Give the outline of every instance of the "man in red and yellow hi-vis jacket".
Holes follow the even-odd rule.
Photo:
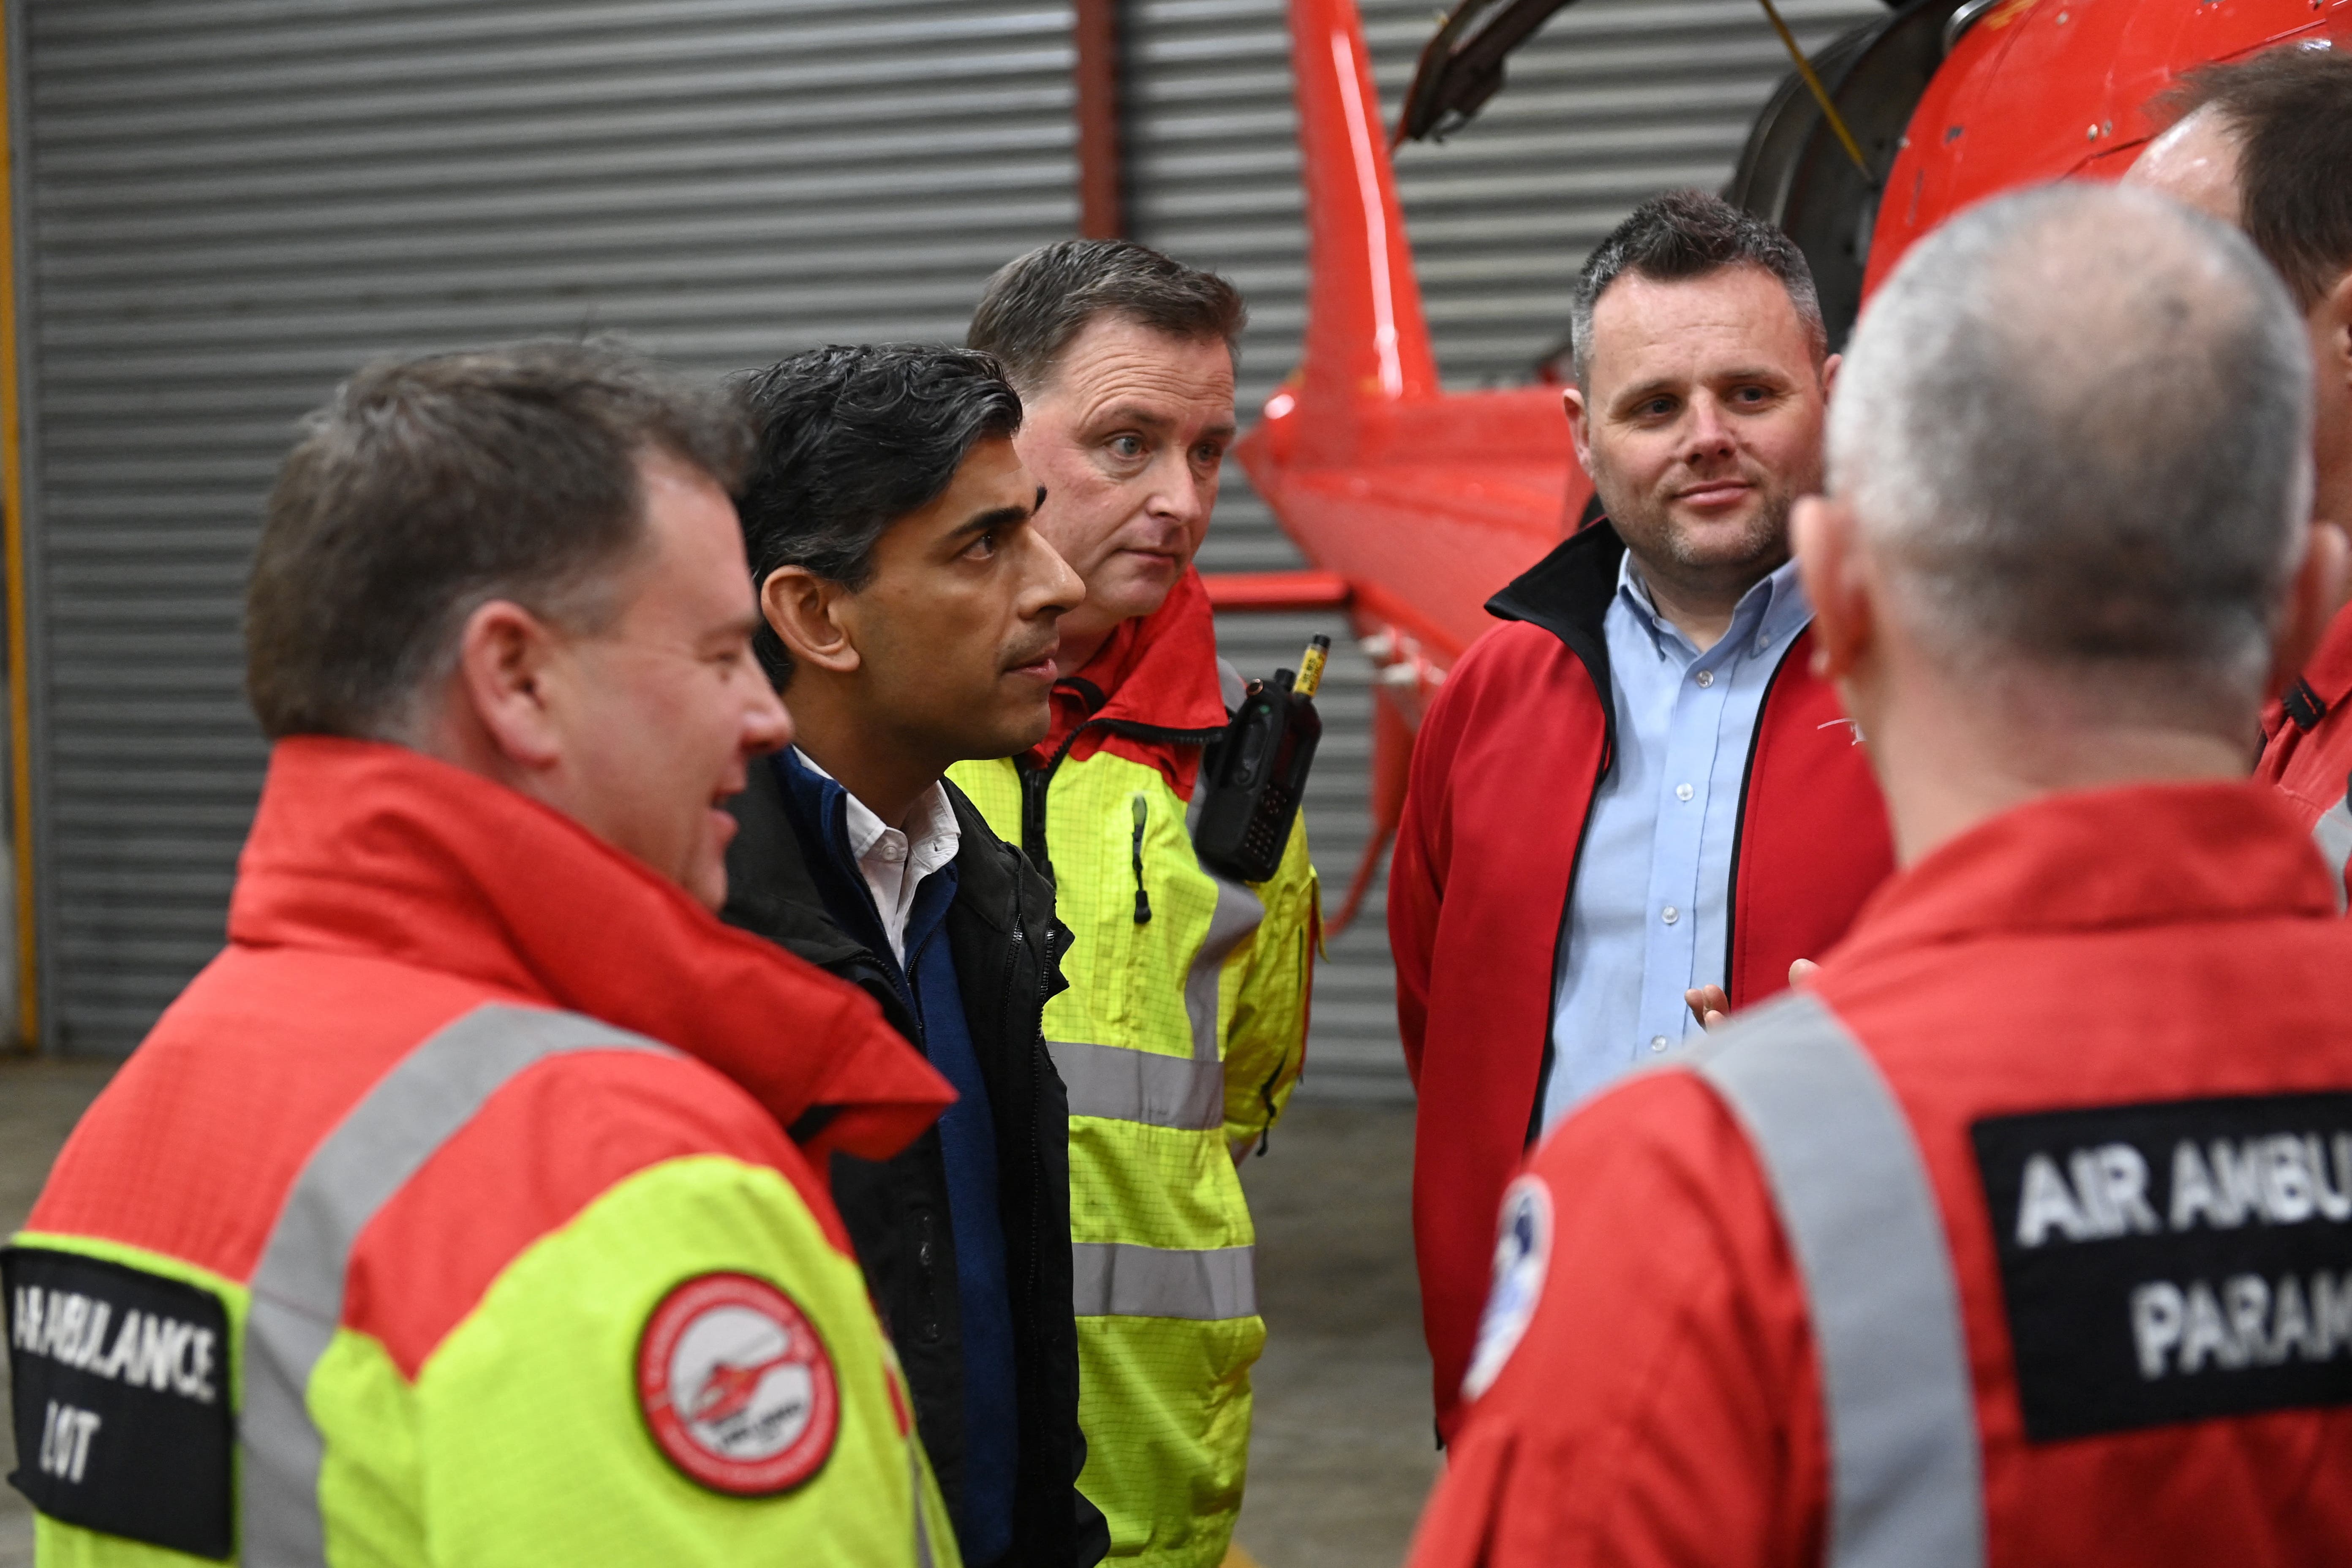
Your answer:
[[[2342,537],[2304,521],[2307,372],[2290,300],[2242,237],[2147,195],[2063,184],[1979,206],[1915,248],[1874,300],[1852,342],[1829,431],[1832,500],[1802,502],[1794,522],[1823,663],[1869,737],[1904,860],[1806,991],[1732,1019],[1682,1064],[1634,1078],[1565,1121],[1507,1194],[1464,1422],[1412,1555],[1415,1568],[1551,1564],[2297,1564],[2352,1561],[2352,1024],[2336,996],[2352,951],[2320,858],[2274,794],[2243,778],[2242,737],[2263,698],[2306,652],[2346,569]]]
[[[2284,47],[2200,71],[2166,105],[2181,117],[2140,157],[2126,178],[2242,226],[2285,280],[2304,311],[2314,376],[2315,518],[2352,529],[2352,217],[2340,198],[2346,170],[2352,165],[2352,59],[2339,50]],[[2343,884],[2352,855],[2352,605],[2336,616],[2313,658],[2263,718],[2264,746],[2256,773],[2285,795]]]
[[[1792,961],[1825,951],[1892,866],[1883,805],[1837,697],[1812,672],[1809,613],[1787,557],[1786,508],[1819,480],[1823,398],[1834,372],[1803,258],[1783,236],[1711,196],[1678,191],[1646,203],[1594,253],[1580,285],[1580,387],[1568,395],[1580,450],[1610,510],[1495,596],[1487,609],[1502,620],[1457,661],[1420,731],[1388,886],[1402,1047],[1418,1090],[1413,1226],[1439,1433],[1451,1435],[1485,1281],[1488,1217],[1529,1144],[1573,1104],[1622,1073],[1678,1049],[1691,1028],[1685,992],[1713,984],[1748,1003],[1781,989]]]
[[[42,1563],[108,1565],[226,1559],[268,1564],[805,1563],[935,1568],[955,1547],[856,1263],[818,1173],[830,1149],[887,1155],[921,1131],[948,1095],[861,995],[712,918],[727,830],[714,806],[789,729],[748,647],[753,621],[728,483],[744,445],[737,413],[600,350],[551,346],[376,367],[351,383],[289,461],[271,506],[248,606],[250,689],[276,749],[232,903],[228,948],[189,985],[76,1130],[5,1265],[19,1485],[35,1501]]]
[[[985,289],[969,339],[1001,360],[1026,406],[1015,449],[1048,493],[1034,525],[1086,582],[1086,601],[1062,616],[1050,732],[1019,759],[958,763],[950,774],[997,831],[1050,875],[1071,943],[1062,967],[1070,987],[1045,1004],[1044,1030],[1070,1105],[1070,1205],[1085,1464],[1079,1489],[1108,1518],[1118,1568],[1213,1568],[1224,1561],[1241,1500],[1251,1425],[1250,1372],[1265,1342],[1255,1291],[1254,1230],[1236,1165],[1278,1117],[1303,1068],[1319,894],[1301,819],[1269,879],[1246,884],[1210,870],[1190,837],[1202,748],[1228,721],[1211,604],[1192,563],[1210,524],[1224,452],[1234,437],[1233,345],[1245,312],[1231,283],[1124,240],[1075,240],[1044,247],[1002,268]]]

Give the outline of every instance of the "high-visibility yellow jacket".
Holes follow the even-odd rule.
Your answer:
[[[1114,1559],[1163,1568],[1213,1568],[1224,1557],[1242,1496],[1251,1414],[1250,1373],[1265,1339],[1255,1300],[1253,1227],[1235,1165],[1278,1116],[1301,1069],[1319,907],[1301,823],[1274,879],[1255,886],[1223,880],[1201,866],[1186,828],[1202,742],[1223,726],[1212,616],[1198,577],[1188,574],[1159,613],[1127,623],[1087,667],[1057,687],[1055,731],[1034,753],[1009,762],[960,764],[951,774],[1002,836],[1017,842],[1055,879],[1058,915],[1075,934],[1063,968],[1071,988],[1046,1005],[1045,1029],[1070,1099],[1072,1232],[1081,1373],[1080,1422],[1089,1447],[1080,1489],[1109,1519]]]
[[[945,1100],[944,1085],[887,1030],[865,997],[734,931],[570,823],[494,784],[389,747],[302,740],[279,745],[231,910],[231,947],[192,984],[77,1128],[5,1267],[16,1425],[43,1567],[138,1568],[227,1559],[279,1566],[812,1563],[825,1568],[953,1568],[956,1542],[910,1421],[898,1369],[820,1176],[826,1142],[796,1148],[780,1117],[859,1152],[886,1152],[917,1133]]]

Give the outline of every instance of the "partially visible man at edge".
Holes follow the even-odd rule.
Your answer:
[[[1022,406],[992,359],[959,349],[887,346],[812,349],[751,377],[746,390],[760,437],[739,510],[762,618],[756,653],[796,715],[797,744],[754,766],[732,808],[742,829],[730,848],[728,919],[867,991],[960,1095],[934,1131],[887,1163],[836,1157],[833,1187],[913,1389],[916,1417],[971,1568],[1089,1568],[1106,1550],[1102,1517],[1074,1489],[1083,1460],[1068,1238],[1067,1108],[1041,1033],[1045,999],[1062,987],[1053,890],[942,776],[951,762],[1015,752],[1045,731],[1057,620],[1081,598],[1082,584],[1032,526],[1042,492],[1012,447]]]
[[[1577,384],[1564,394],[1574,447],[1607,511],[1488,603],[1501,621],[1454,665],[1419,733],[1387,896],[1403,1046],[1418,1090],[1413,1221],[1440,1439],[1451,1436],[1483,1296],[1496,1203],[1531,1143],[1576,1104],[1638,1065],[1669,1059],[1696,1027],[1685,994],[1713,984],[1744,1005],[1784,988],[1791,963],[1827,949],[1893,865],[1883,801],[1834,692],[1811,670],[1810,610],[1790,559],[1786,520],[1794,499],[1819,488],[1824,405],[1835,371],[1806,262],[1787,237],[1709,195],[1681,190],[1646,201],[1596,248],[1580,276],[1574,310]]]
[[[730,497],[749,445],[734,405],[599,347],[544,344],[373,365],[344,386],[288,459],[269,504],[247,602],[247,690],[274,752],[229,911],[229,944],[170,1008],[76,1130],[5,1264],[17,1341],[17,1427],[75,1406],[79,1458],[26,1468],[42,1561],[129,1565],[171,1552],[272,1562],[933,1564],[956,1561],[943,1508],[905,1420],[898,1372],[819,1172],[834,1149],[881,1157],[919,1133],[950,1096],[859,994],[715,920],[730,824],[719,805],[790,730],[750,650],[755,615]],[[138,1352],[207,1334],[212,1375],[165,1379]]]
[[[2315,377],[2315,520],[2352,529],[2352,57],[2333,49],[2287,48],[2195,72],[2165,107],[2180,117],[2137,162],[2125,182],[2158,191],[2242,229],[2283,277],[2304,316]],[[2352,774],[2352,605],[2338,611],[2309,664],[2263,715],[2263,749],[2256,774],[2287,794],[2342,882],[2352,857],[2352,801],[2347,801],[2347,774]]]
[[[1234,434],[1234,342],[1245,320],[1242,299],[1225,280],[1124,241],[1070,241],[1024,255],[992,278],[971,323],[970,343],[1002,359],[1028,411],[1015,447],[1049,495],[1036,526],[1086,581],[1086,601],[1064,618],[1051,731],[1013,761],[960,764],[952,773],[998,831],[1013,837],[1056,884],[1059,915],[1073,930],[1068,991],[1047,1005],[1046,1033],[1069,1092],[1073,1237],[1087,1466],[1080,1485],[1110,1519],[1113,1557],[1161,1568],[1213,1568],[1223,1559],[1241,1498],[1250,1426],[1249,1373],[1265,1342],[1255,1293],[1252,1225],[1234,1164],[1278,1116],[1301,1069],[1318,896],[1301,822],[1271,880],[1248,887],[1213,877],[1194,856],[1187,826],[1203,743],[1220,732],[1240,685],[1217,661],[1213,616],[1192,563],[1211,521],[1223,460]]]

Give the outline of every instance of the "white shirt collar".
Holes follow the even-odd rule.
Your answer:
[[[891,827],[845,787],[845,827],[851,848],[895,956],[903,966],[905,935],[916,893],[923,879],[954,859],[960,848],[960,828],[943,786],[936,782],[910,806],[904,829]],[[809,770],[830,780],[834,777],[803,751],[794,750]]]

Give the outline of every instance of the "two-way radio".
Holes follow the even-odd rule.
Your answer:
[[[1328,636],[1312,638],[1297,673],[1277,668],[1270,682],[1251,681],[1223,737],[1202,757],[1202,802],[1193,834],[1196,853],[1212,870],[1244,882],[1264,882],[1276,873],[1291,834],[1323,726],[1313,702],[1331,642]]]

